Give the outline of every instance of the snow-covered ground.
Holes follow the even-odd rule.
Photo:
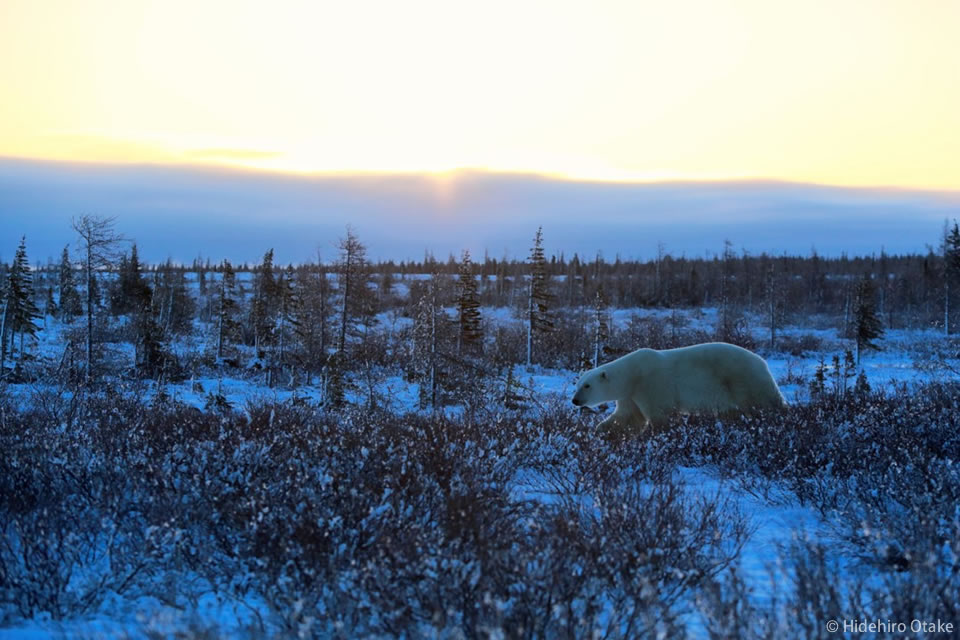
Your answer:
[[[143,639],[174,637],[258,637],[258,633],[269,636],[280,630],[270,623],[270,609],[254,599],[231,600],[206,588],[202,578],[194,577],[193,583],[185,579],[170,588],[170,600],[165,602],[151,596],[106,598],[95,613],[78,619],[55,621],[43,616],[0,630],[0,639],[21,640],[38,640],[106,638]],[[801,506],[784,494],[775,502],[747,491],[733,479],[724,479],[710,469],[679,467],[673,472],[691,500],[720,497],[746,518],[750,534],[740,553],[739,567],[753,598],[761,605],[765,604],[772,583],[787,584],[789,576],[781,561],[782,549],[794,539],[811,537],[827,543],[831,541],[830,529],[812,508]],[[516,472],[513,493],[517,499],[533,499],[551,503],[554,499],[554,485],[544,477],[523,469]],[[707,638],[706,629],[693,603],[682,603],[682,616],[692,638]],[[592,508],[591,496],[583,496],[584,508]]]
[[[192,586],[193,598],[162,602],[154,597],[130,598],[107,598],[93,614],[82,619],[55,622],[43,616],[0,630],[0,638],[39,640],[49,638],[142,638],[171,637],[178,633],[201,636],[211,628],[214,636],[244,637],[249,629],[257,629],[268,612],[259,603],[224,600],[198,583]],[[786,581],[781,560],[781,546],[797,537],[811,537],[831,543],[831,527],[814,508],[801,505],[790,493],[771,486],[761,494],[750,491],[735,479],[724,478],[714,469],[680,467],[674,471],[691,495],[724,496],[748,519],[751,533],[740,555],[740,565],[754,598],[762,600],[772,581]],[[203,409],[210,394],[223,395],[234,407],[241,408],[258,399],[285,402],[295,396],[317,404],[321,399],[317,387],[267,388],[260,373],[242,369],[232,376],[203,375],[166,385],[164,391],[176,400]],[[941,339],[933,330],[890,330],[879,343],[882,351],[866,353],[861,366],[873,388],[885,388],[892,384],[926,381],[946,374],[916,365],[916,346]],[[787,326],[780,331],[782,337],[814,336],[827,349],[794,355],[777,352],[764,354],[789,403],[806,403],[810,394],[801,380],[809,381],[821,360],[827,361],[853,345],[832,329]],[[514,376],[536,403],[569,398],[579,372],[535,367],[530,369],[517,365]],[[378,392],[397,413],[417,411],[418,386],[391,372],[378,381]],[[41,333],[34,353],[52,362],[61,357],[66,338],[66,329],[50,318]],[[550,501],[550,483],[523,468],[516,473],[514,491],[519,498]],[[611,312],[615,330],[624,328],[633,316],[666,320],[676,313],[670,310],[618,309]],[[685,327],[712,330],[716,323],[716,309],[681,312]],[[494,324],[521,323],[516,310],[508,308],[483,308],[484,321]],[[392,314],[381,314],[380,325],[395,331],[410,327],[411,319]],[[28,397],[37,390],[38,383],[10,385],[8,391]],[[113,345],[114,357],[134,359],[131,344]],[[753,332],[759,345],[767,338],[761,322],[754,318]],[[692,613],[690,631],[705,633]],[[409,287],[402,280],[395,285],[397,294],[404,295]],[[187,349],[194,345],[179,344],[174,349]],[[362,404],[363,398],[358,394],[351,399]]]

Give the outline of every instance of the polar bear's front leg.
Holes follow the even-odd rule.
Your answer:
[[[604,432],[611,433],[622,433],[637,432],[643,428],[646,422],[646,418],[631,398],[622,400],[618,400],[615,411],[598,425],[598,429]]]
[[[658,414],[656,415],[650,415],[648,422],[649,428],[652,434],[662,433],[669,425],[669,417],[665,414]]]
[[[637,407],[639,412],[644,416],[646,426],[653,435],[662,432],[669,424],[669,414],[657,405],[649,402],[645,404],[643,410],[639,409],[640,405],[644,403],[639,399],[635,397],[632,400]]]

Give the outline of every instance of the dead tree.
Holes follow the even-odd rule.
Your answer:
[[[85,379],[88,384],[92,381],[94,361],[93,350],[94,302],[93,298],[95,271],[108,268],[118,259],[118,245],[127,239],[114,231],[115,217],[106,217],[86,214],[72,220],[72,228],[79,235],[78,246],[84,257],[84,265],[86,285],[86,364]]]

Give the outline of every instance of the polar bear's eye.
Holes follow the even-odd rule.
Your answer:
[[[584,387],[586,389],[590,388],[590,384],[585,384]]]

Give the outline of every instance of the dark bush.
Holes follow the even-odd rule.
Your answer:
[[[242,413],[224,407],[208,413],[163,398],[147,404],[136,389],[115,389],[84,395],[69,426],[58,419],[67,408],[34,411],[3,402],[0,469],[0,611],[13,620],[47,612],[58,620],[94,610],[107,594],[147,594],[180,604],[190,593],[157,593],[163,584],[188,581],[236,598],[256,597],[269,604],[277,628],[304,635],[439,635],[456,631],[472,638],[498,632],[521,637],[550,637],[598,633],[612,637],[631,637],[653,631],[682,635],[679,600],[733,561],[745,533],[742,520],[718,499],[691,501],[651,448],[641,442],[607,443],[554,407],[535,425],[512,418],[472,421],[385,412],[323,412],[302,403],[251,402]]]

